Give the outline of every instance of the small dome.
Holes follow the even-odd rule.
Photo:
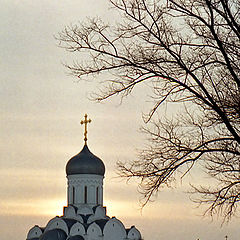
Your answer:
[[[71,237],[67,239],[69,240],[84,240],[84,238],[83,237],[79,235],[74,235],[76,236],[71,236]]]
[[[94,174],[104,176],[105,171],[105,167],[104,164],[100,158],[91,153],[86,144],[84,146],[81,152],[76,155],[69,160],[66,166],[66,174],[68,175],[81,174]]]
[[[40,240],[66,240],[67,236],[65,232],[63,230],[59,229],[53,229],[48,231],[44,233],[43,233],[39,239]]]

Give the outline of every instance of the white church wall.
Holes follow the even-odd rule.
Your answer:
[[[111,218],[106,224],[103,231],[104,238],[102,239],[107,240],[122,240],[126,239],[126,231],[124,225],[123,226],[122,222],[115,218]]]
[[[41,236],[42,232],[42,231],[40,227],[36,225],[37,226],[35,226],[29,230],[27,237],[27,239],[37,238]]]
[[[103,186],[100,186],[99,191],[99,199],[100,203],[99,204],[103,205]]]
[[[68,184],[67,191],[67,198],[68,204],[72,204],[73,202],[73,186],[69,185]]]
[[[77,174],[75,175],[71,175],[67,176],[68,180],[68,205],[72,204],[79,207],[82,204],[86,204],[86,203],[92,206],[99,204],[102,205],[103,203],[103,190],[102,192],[103,186],[103,176],[92,174]],[[96,196],[98,191],[98,197]],[[85,193],[86,189],[88,191]],[[97,188],[99,189],[97,192]],[[87,195],[86,197],[84,196]]]
[[[92,208],[87,205],[85,206],[83,206],[77,210],[77,214],[87,215],[92,214],[93,214],[93,212]]]
[[[78,184],[79,185],[75,185],[75,192],[74,196],[75,194],[75,199],[73,204],[78,204],[83,202],[83,193],[82,186]]]
[[[88,203],[92,205],[96,205],[96,193],[95,195],[96,188],[93,184],[89,184],[88,190],[89,189],[88,195],[89,199]]]

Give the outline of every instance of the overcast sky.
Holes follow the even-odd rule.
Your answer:
[[[82,21],[88,16],[99,16],[108,21],[115,21],[115,14],[109,7],[107,0],[69,0],[65,1],[53,0],[0,0],[0,35],[0,61],[1,73],[0,104],[0,182],[0,240],[16,240],[25,239],[29,229],[35,225],[45,226],[49,220],[57,215],[61,215],[63,206],[66,205],[66,189],[65,166],[68,160],[74,155],[80,151],[83,145],[83,129],[79,123],[86,112],[92,120],[89,129],[89,149],[104,161],[106,168],[106,173],[104,185],[104,203],[107,207],[109,216],[115,216],[124,222],[126,227],[134,225],[140,230],[145,240],[194,240],[198,238],[204,240],[221,240],[227,234],[230,240],[239,240],[239,218],[221,228],[220,221],[199,217],[200,212],[190,200],[188,195],[184,193],[187,181],[177,189],[162,191],[155,202],[150,204],[141,212],[139,209],[137,188],[135,182],[126,183],[115,177],[115,164],[117,160],[127,161],[136,157],[136,149],[144,145],[144,137],[139,131],[142,121],[142,113],[148,109],[144,93],[141,88],[121,104],[119,99],[115,98],[109,101],[99,104],[88,100],[88,95],[99,87],[93,82],[78,82],[74,77],[67,75],[66,70],[61,63],[72,60],[72,55],[57,47],[54,36],[67,25]],[[190,176],[192,181],[198,181],[196,177]]]

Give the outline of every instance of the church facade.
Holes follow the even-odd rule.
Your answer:
[[[89,149],[87,145],[87,123],[91,122],[87,119],[87,115],[85,115],[85,120],[80,123],[85,124],[85,144],[82,150],[78,154],[74,156],[67,162],[66,169],[67,180],[68,184],[67,189],[67,199],[68,205],[64,207],[63,216],[57,216],[49,221],[45,227],[40,227],[37,225],[30,229],[27,235],[27,240],[142,240],[141,235],[138,229],[133,226],[130,228],[126,228],[120,220],[114,217],[110,218],[106,213],[106,207],[103,206],[103,182],[105,171],[105,166],[101,159],[94,155]]]

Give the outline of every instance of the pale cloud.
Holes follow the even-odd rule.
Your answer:
[[[67,206],[65,200],[62,200],[58,198],[59,199],[51,199],[47,200],[43,199],[39,200],[33,199],[16,200],[14,201],[13,199],[2,204],[1,214],[0,215],[9,215],[16,216],[14,215],[31,216],[42,216],[40,215],[49,216],[62,216],[63,212],[63,206]]]
[[[0,170],[0,183],[1,181],[0,189],[1,193],[6,193],[1,195],[1,201],[11,202],[11,200],[17,201],[19,200],[24,201],[44,199],[49,198],[49,199],[56,198],[62,198],[65,194],[65,185],[64,173],[60,174],[58,171],[47,171],[40,169],[18,169],[5,169]],[[7,181],[4,180],[7,179]]]

